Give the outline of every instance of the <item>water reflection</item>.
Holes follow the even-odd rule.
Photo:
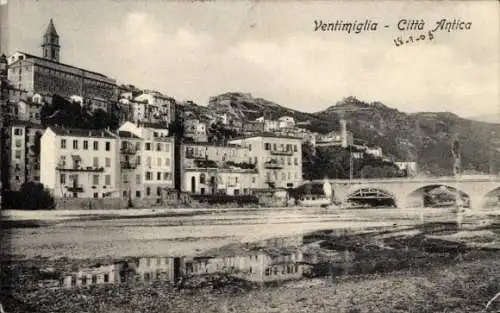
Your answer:
[[[216,251],[209,251],[201,255],[192,257],[147,256],[136,258],[130,258],[119,260],[111,264],[99,264],[62,274],[61,285],[65,288],[74,288],[110,284],[117,284],[148,283],[157,281],[168,282],[174,284],[181,284],[185,278],[201,276],[209,274],[225,274],[253,282],[273,282],[299,279],[303,276],[305,267],[303,253],[300,249],[303,242],[303,236],[275,238],[254,243],[244,243],[221,248]]]

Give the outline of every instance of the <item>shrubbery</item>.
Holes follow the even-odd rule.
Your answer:
[[[7,192],[4,196],[2,205],[3,209],[33,210],[49,210],[55,208],[55,203],[54,199],[48,191],[44,188],[43,184],[31,182],[29,182],[22,185],[20,191],[11,191]]]

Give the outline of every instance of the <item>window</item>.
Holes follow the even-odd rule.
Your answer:
[[[105,149],[106,151],[110,151],[110,148],[111,144],[108,140],[105,144]]]
[[[271,144],[269,143],[265,143],[265,150],[270,150],[271,148]]]
[[[270,274],[270,269],[268,268],[266,268],[265,272],[265,276],[269,276]]]
[[[161,180],[161,175],[162,173],[161,172],[157,172],[157,180]]]
[[[86,285],[87,283],[87,277],[86,276],[82,276],[81,281],[82,285]]]
[[[200,176],[200,184],[205,184],[206,182],[206,176],[203,172]]]
[[[78,140],[73,140],[73,149],[78,149]]]
[[[146,143],[145,145],[145,149],[146,151],[150,151],[151,149],[151,143]]]
[[[170,166],[170,158],[166,158],[165,161],[165,166]]]
[[[160,167],[162,166],[162,159],[161,158],[157,158],[157,166]]]
[[[165,152],[169,152],[170,150],[170,146],[167,142],[167,144],[165,144]]]
[[[83,148],[84,150],[88,150],[88,142],[89,141],[85,140],[83,142]]]
[[[152,161],[152,160],[151,156],[148,156],[147,158],[147,162],[146,162],[148,167],[151,167]]]
[[[16,150],[15,153],[15,158],[17,159],[21,159],[21,150]]]
[[[97,168],[99,167],[99,158],[97,157],[93,157],[93,165],[96,169]]]
[[[161,187],[157,187],[157,196],[161,196]]]
[[[99,147],[99,142],[97,141],[93,141],[93,150],[98,151]]]
[[[61,149],[65,149],[66,147],[66,140],[65,139],[61,139]]]
[[[146,190],[146,195],[149,196],[150,196],[151,192],[151,188],[149,187],[147,187]],[[148,266],[149,264],[149,259],[148,261]]]
[[[23,129],[19,128],[15,128],[14,131],[14,135],[18,136],[22,136],[23,134]]]
[[[93,185],[99,185],[99,175],[95,174],[94,176],[93,174]]]
[[[111,175],[106,175],[105,178],[105,185],[111,185]]]
[[[97,282],[97,275],[93,274],[95,275],[92,275],[92,284],[96,284]]]
[[[137,174],[136,177],[136,184],[139,184],[137,185],[141,184],[141,178],[140,174]]]
[[[18,149],[19,148],[22,146],[22,142],[21,139],[16,139],[15,141],[15,145]]]
[[[64,174],[60,174],[60,182],[61,184],[65,184],[66,182],[66,175]]]
[[[288,157],[288,165],[292,165],[291,158],[292,157]]]
[[[60,156],[60,166],[63,168],[65,168],[66,164],[66,156]]]
[[[148,181],[152,180],[152,172],[148,172],[150,171],[146,172],[146,177],[144,178]]]
[[[256,179],[253,175],[252,179],[252,183],[255,183],[256,181]]]
[[[238,184],[238,177],[235,177],[235,184]]]
[[[291,172],[288,172],[288,180],[291,180]]]
[[[161,151],[162,150],[161,145],[162,147],[161,143],[157,143],[157,151]]]
[[[249,151],[252,151],[252,145],[250,144],[248,145]]]
[[[141,197],[141,193],[138,189],[136,192],[136,198],[140,198]]]
[[[281,180],[284,181],[286,180],[286,174],[285,173],[281,173]]]
[[[294,152],[297,152],[298,150],[297,145],[294,145]]]
[[[275,142],[273,145],[273,150],[277,150],[277,145]]]
[[[104,283],[108,283],[109,281],[109,274],[104,274]]]
[[[294,164],[297,165],[298,165],[298,159],[296,158],[294,158]]]
[[[163,180],[169,180],[169,173],[168,172],[164,172],[163,175]]]

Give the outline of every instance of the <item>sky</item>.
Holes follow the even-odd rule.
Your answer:
[[[368,102],[378,101],[404,112],[431,111],[449,111],[465,116],[500,114],[500,44],[499,3],[495,1],[425,2],[369,1],[365,2],[317,1],[292,2],[264,1],[255,2],[243,1],[182,2],[151,0],[83,0],[9,0],[7,36],[3,33],[1,48],[7,52],[21,51],[41,55],[40,41],[49,21],[53,18],[61,43],[61,62],[97,71],[116,79],[120,83],[132,84],[142,88],[157,90],[178,100],[192,100],[199,104],[207,104],[210,97],[229,91],[244,92],[305,112],[320,111],[351,95]],[[471,30],[435,32],[433,40],[426,40],[396,47],[394,38],[428,33],[443,18],[471,22]],[[357,33],[315,31],[315,21],[367,21],[378,22],[377,30]],[[401,18],[425,21],[424,30],[400,31],[396,26]]]

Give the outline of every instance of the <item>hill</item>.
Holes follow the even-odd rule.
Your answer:
[[[207,107],[203,108],[204,114],[214,115],[220,113],[226,113],[231,117],[242,122],[254,120],[262,116],[273,119],[285,115],[293,117],[297,122],[304,122],[305,128],[314,132],[323,133],[339,129],[339,122],[342,116],[347,121],[348,129],[352,131],[355,137],[364,140],[369,144],[382,147],[384,153],[393,159],[407,161],[416,161],[421,169],[431,174],[442,175],[451,174],[453,161],[451,151],[451,145],[454,140],[458,140],[461,144],[462,166],[463,171],[488,173],[492,168],[496,173],[500,168],[500,128],[500,124],[486,123],[463,118],[451,113],[445,112],[439,113],[427,112],[408,114],[389,107],[379,102],[368,103],[352,97],[348,97],[322,111],[314,113],[306,113],[291,109],[261,98],[253,98],[251,94],[239,93],[226,93],[211,98]]]

